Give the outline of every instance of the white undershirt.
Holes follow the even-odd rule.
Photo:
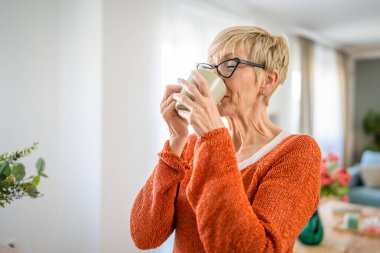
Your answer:
[[[287,137],[292,134],[292,133],[285,130],[282,130],[279,134],[263,147],[260,149],[250,157],[239,163],[238,164],[239,171],[245,168],[259,160],[261,158],[268,153],[277,145],[283,140]]]

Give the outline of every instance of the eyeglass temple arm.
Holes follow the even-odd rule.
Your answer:
[[[264,70],[265,66],[264,64],[259,64],[243,60],[241,60],[239,59],[240,62],[244,64],[246,64],[257,67],[262,68],[263,68]]]

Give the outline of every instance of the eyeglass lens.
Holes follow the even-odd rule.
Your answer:
[[[228,60],[224,62],[223,62],[218,66],[218,70],[221,75],[225,77],[227,77],[231,76],[237,66],[238,63],[234,60]]]
[[[227,60],[221,63],[217,66],[218,71],[222,76],[227,77],[231,76],[235,69],[238,63],[235,60],[231,59],[232,60]],[[203,63],[201,63],[197,65],[198,70],[199,69],[205,69],[212,70],[214,67],[211,65]]]

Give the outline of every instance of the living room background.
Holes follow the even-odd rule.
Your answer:
[[[0,153],[21,148],[39,140],[40,149],[24,163],[31,168],[37,155],[46,158],[48,179],[41,183],[41,190],[45,197],[35,200],[21,200],[0,211],[0,245],[13,241],[21,253],[70,252],[92,253],[103,252],[139,252],[130,238],[129,215],[133,200],[156,164],[157,155],[168,133],[159,113],[159,105],[165,84],[175,82],[178,77],[186,78],[196,62],[205,61],[208,45],[217,32],[228,26],[250,24],[264,27],[276,34],[283,34],[288,38],[291,49],[291,60],[287,81],[272,97],[268,111],[281,127],[294,132],[306,132],[316,137],[325,153],[332,151],[342,156],[348,152],[352,157],[345,160],[344,165],[349,166],[357,162],[363,148],[370,139],[361,132],[360,121],[369,106],[379,110],[380,106],[377,97],[380,93],[378,81],[380,50],[374,47],[345,51],[347,68],[346,84],[340,81],[338,71],[341,65],[336,62],[342,52],[341,45],[321,34],[308,23],[304,26],[256,7],[249,8],[249,1],[189,0],[177,1],[169,0],[118,1],[114,0],[0,0],[0,136]],[[314,99],[307,97],[307,101],[314,103],[314,114],[301,113],[304,106],[301,96],[303,88],[302,51],[300,41],[303,37],[313,42],[310,50],[314,53],[315,75],[310,82]],[[312,130],[300,126],[301,120],[308,120]],[[165,252],[167,245],[150,252]],[[353,9],[346,16],[361,14]],[[327,14],[336,10],[334,6],[326,9]],[[376,29],[372,31],[365,25],[370,34],[376,34]],[[348,22],[337,22],[336,27]],[[370,5],[362,3],[360,9]],[[326,17],[322,23],[330,23]]]

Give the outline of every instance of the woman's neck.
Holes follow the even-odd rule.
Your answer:
[[[281,129],[274,124],[270,121],[264,108],[261,112],[257,111],[254,113],[252,112],[248,115],[236,115],[236,117],[227,117],[230,127],[230,132],[235,147],[235,151],[243,156],[245,156],[247,152],[252,154],[257,151],[272,140],[276,136],[281,132]]]

